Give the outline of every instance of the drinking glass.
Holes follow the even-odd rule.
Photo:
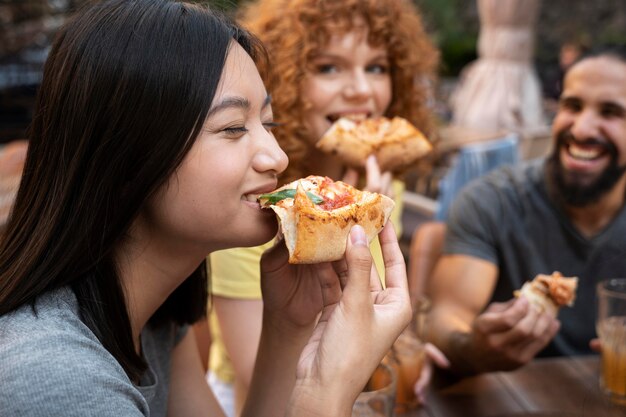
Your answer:
[[[377,367],[364,389],[357,398],[352,410],[352,417],[394,417],[394,410],[396,391],[396,374],[393,368],[385,363],[381,363]]]
[[[393,366],[397,374],[397,391],[395,413],[405,413],[410,410],[416,408],[419,404],[414,389],[415,384],[419,379],[424,364],[425,356],[424,343],[422,342],[428,313],[430,309],[430,302],[427,297],[423,296],[413,301],[413,319],[409,326],[402,332],[393,345],[391,350],[387,356],[385,361]]]
[[[596,327],[602,346],[600,385],[603,390],[615,404],[626,405],[626,278],[614,278],[600,282],[597,286],[598,312]]]

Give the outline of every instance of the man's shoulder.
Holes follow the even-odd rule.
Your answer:
[[[506,165],[493,170],[487,174],[473,182],[472,184],[481,187],[486,187],[501,190],[510,190],[515,192],[519,192],[523,190],[534,189],[543,183],[543,176],[545,161],[544,159],[534,159],[536,160],[524,161],[514,165]]]

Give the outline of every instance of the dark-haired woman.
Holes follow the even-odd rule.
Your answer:
[[[49,54],[31,131],[28,155],[16,201],[0,245],[0,412],[4,415],[37,416],[189,416],[222,415],[205,382],[193,335],[186,327],[203,315],[207,291],[204,260],[208,252],[229,247],[258,245],[272,238],[276,231],[275,216],[260,210],[255,197],[278,186],[276,176],[286,168],[287,159],[271,133],[273,122],[270,99],[252,60],[263,56],[253,38],[199,6],[162,0],[114,0],[95,3],[61,29]],[[263,327],[256,369],[244,415],[273,416],[286,408],[288,415],[349,415],[352,404],[370,374],[411,316],[403,262],[392,227],[387,226],[380,235],[386,259],[386,290],[371,273],[371,258],[361,227],[352,228],[344,262],[306,266],[288,265],[285,245],[281,241],[265,254],[261,263],[264,298]]]

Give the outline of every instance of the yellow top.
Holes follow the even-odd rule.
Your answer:
[[[260,278],[260,259],[263,252],[273,245],[273,241],[260,246],[248,248],[236,248],[219,251],[210,254],[211,294],[223,297],[239,299],[261,299]],[[211,335],[211,342],[209,368],[223,382],[232,383],[235,377],[233,368],[223,343],[215,310],[209,312]],[[401,235],[402,196],[405,186],[402,181],[394,180],[392,185],[396,204],[390,218],[395,227],[398,236]],[[375,237],[370,246],[371,252],[380,277],[384,278],[384,265],[379,240]]]

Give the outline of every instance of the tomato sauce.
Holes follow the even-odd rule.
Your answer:
[[[350,204],[354,203],[354,197],[347,193],[345,193],[340,195],[336,195],[332,198],[325,198],[325,202],[318,206],[323,210],[329,211],[332,210],[349,205]]]

